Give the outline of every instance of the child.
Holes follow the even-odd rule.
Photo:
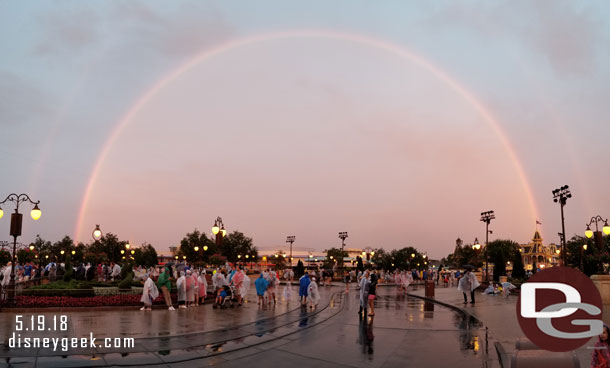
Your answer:
[[[264,275],[262,272],[259,277],[255,282],[255,285],[258,298],[258,305],[264,304],[264,296],[267,289],[268,283],[266,279],[265,280]]]
[[[598,336],[598,341],[595,345],[592,355],[591,368],[605,368],[610,367],[610,354],[609,350],[610,346],[608,338],[610,333],[609,326],[604,324],[602,334]]]

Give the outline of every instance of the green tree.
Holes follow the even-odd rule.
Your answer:
[[[499,281],[499,276],[506,276],[506,262],[509,260],[514,259],[515,252],[519,252],[519,244],[515,241],[503,239],[499,239],[491,242],[487,245],[487,255],[490,262],[494,264],[494,268],[493,277],[495,282]]]
[[[342,267],[344,260],[348,255],[347,251],[343,251],[339,248],[331,248],[325,251],[326,255],[323,266],[325,268],[332,268],[336,264],[340,267]]]
[[[188,261],[192,263],[209,262],[210,255],[218,253],[218,250],[215,243],[208,238],[205,233],[201,233],[196,229],[191,233],[187,233],[184,238],[180,242],[180,246],[177,254],[182,260],[182,256],[186,256]],[[207,250],[203,249],[207,246]],[[196,246],[198,250],[195,250]]]
[[[30,251],[29,248],[25,249],[25,248],[17,251],[17,259],[19,263],[23,264],[27,263],[32,262],[35,260],[35,253],[34,251]]]
[[[137,248],[134,255],[136,265],[140,265],[146,267],[152,267],[158,265],[158,256],[156,250],[152,245],[148,243],[144,243],[141,247]]]
[[[513,269],[511,275],[512,278],[520,279],[524,279],[525,277],[525,271],[521,253],[520,251],[516,251],[513,255]]]
[[[252,239],[246,236],[242,233],[238,231],[234,231],[223,238],[223,240],[220,251],[222,256],[226,257],[229,262],[236,262],[241,259],[237,257],[240,255],[243,257],[247,254],[256,259],[258,257],[258,253],[257,249],[253,245]]]

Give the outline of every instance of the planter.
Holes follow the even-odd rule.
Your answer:
[[[591,275],[591,279],[597,288],[601,295],[603,304],[610,304],[610,275]]]

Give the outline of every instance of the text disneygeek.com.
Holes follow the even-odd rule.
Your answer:
[[[70,349],[122,348],[125,349],[134,348],[135,344],[135,338],[109,338],[97,339],[91,331],[88,337],[39,337],[25,336],[30,333],[55,333],[59,331],[68,331],[68,317],[64,315],[57,316],[33,315],[29,318],[25,318],[21,315],[16,315],[15,325],[15,329],[8,341],[9,348],[42,348],[46,349],[50,348],[54,351],[61,351],[66,352]]]

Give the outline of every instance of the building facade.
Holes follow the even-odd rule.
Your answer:
[[[520,251],[522,256],[524,267],[526,271],[532,271],[535,262],[537,269],[545,269],[543,268],[558,266],[560,258],[559,246],[553,243],[549,244],[546,247],[543,243],[543,239],[537,229],[531,242],[527,244],[520,245]]]

